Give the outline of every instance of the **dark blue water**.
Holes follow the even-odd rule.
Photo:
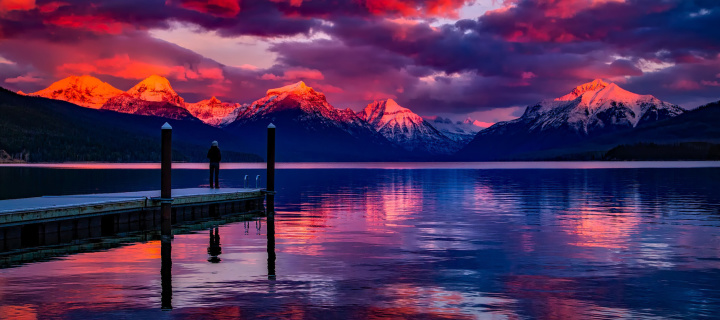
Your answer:
[[[599,319],[718,318],[720,305],[720,168],[670,169],[381,170],[375,169],[279,170],[275,225],[275,279],[268,278],[267,219],[220,225],[221,263],[208,263],[208,229],[174,237],[172,245],[172,310],[161,310],[160,241],[139,242],[104,251],[82,253],[0,270],[0,315],[4,317],[97,319],[116,318],[382,318]],[[156,189],[160,174],[155,170],[76,170],[40,168],[0,168],[0,199],[55,194],[126,191]],[[175,187],[194,187],[207,183],[205,170],[176,170],[173,177]],[[260,170],[224,170],[221,185],[242,187],[244,175],[265,174]]]

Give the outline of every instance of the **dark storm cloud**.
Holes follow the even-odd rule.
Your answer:
[[[665,100],[691,107],[700,100],[720,99],[719,73],[720,57],[720,1],[644,0],[532,0],[502,1],[513,5],[489,12],[479,17],[442,25],[432,19],[453,17],[466,1],[454,0],[405,1],[393,0],[246,0],[242,1],[150,0],[40,2],[20,10],[0,10],[0,39],[44,43],[50,48],[59,48],[61,44],[71,44],[84,52],[61,49],[56,58],[46,59],[27,45],[0,46],[0,55],[18,64],[3,77],[33,81],[31,74],[57,74],[63,65],[69,64],[129,82],[133,81],[131,69],[96,70],[77,61],[81,58],[99,63],[129,56],[128,68],[143,66],[139,62],[172,68],[168,73],[185,81],[178,86],[193,90],[193,85],[213,80],[212,86],[227,97],[244,101],[270,87],[283,85],[307,75],[309,84],[325,92],[333,104],[358,108],[372,99],[392,98],[420,113],[465,113],[478,110],[529,104],[564,94],[579,84],[598,78],[614,81],[634,92],[655,95]],[[224,66],[167,43],[147,39],[147,31],[156,28],[171,28],[174,22],[188,23],[227,37],[249,35],[270,39],[287,39],[273,45],[271,50],[278,55],[277,65],[265,70],[249,70]],[[300,35],[328,37],[329,39],[295,41],[286,38]],[[200,78],[200,66],[222,69],[222,79],[217,79],[218,71],[208,71]]]

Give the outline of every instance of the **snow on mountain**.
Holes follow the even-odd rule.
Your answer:
[[[126,92],[123,92],[109,99],[102,105],[101,109],[106,110],[112,110],[117,112],[161,117],[173,119],[185,119],[196,120],[196,117],[191,114],[191,112],[185,109],[186,105],[184,101],[172,88],[167,78],[155,75],[152,75],[139,83]]]
[[[336,109],[327,102],[326,96],[322,93],[317,92],[311,87],[309,87],[302,81],[296,83],[279,88],[268,90],[265,97],[254,102],[242,110],[238,114],[237,119],[246,119],[263,117],[273,113],[288,110],[298,110],[303,114],[299,120],[320,119],[324,119],[345,125],[349,124],[356,125],[362,124],[354,113]]]
[[[222,102],[214,96],[212,98],[194,103],[186,103],[185,108],[194,116],[204,122],[213,126],[223,126],[235,120],[240,111],[241,105],[236,103],[230,103]]]
[[[543,101],[528,107],[520,118],[505,122],[499,122],[488,128],[479,132],[466,148],[461,151],[462,156],[478,160],[497,159],[506,159],[513,155],[554,148],[559,148],[573,144],[593,136],[625,129],[630,129],[657,121],[675,117],[686,111],[676,105],[664,102],[650,95],[640,95],[625,90],[614,84],[597,79],[573,89],[570,93],[559,98]]]
[[[123,93],[121,94],[109,99],[100,109],[105,110],[110,110],[123,113],[160,117],[179,120],[198,120],[189,111],[182,107],[176,105],[167,101],[148,101],[139,99],[128,93]]]
[[[110,98],[123,93],[121,90],[115,88],[109,84],[89,75],[73,76],[55,82],[45,89],[29,94],[31,96],[36,96],[65,101],[89,108],[98,109]]]
[[[133,97],[141,100],[158,102],[165,101],[178,106],[184,106],[185,102],[173,89],[170,84],[169,80],[161,76],[155,75],[151,75],[126,92]]]
[[[288,159],[307,161],[325,160],[342,161],[356,160],[371,161],[389,159],[395,152],[393,145],[350,109],[340,110],[329,104],[324,94],[316,91],[301,81],[284,87],[268,90],[266,96],[245,107],[240,108],[236,120],[225,128],[242,136],[252,136],[266,128],[269,123],[274,123],[278,129],[278,147]],[[264,150],[265,146],[259,141],[253,141],[255,148]]]
[[[430,117],[425,117],[425,120],[431,123],[436,129],[449,138],[464,145],[471,141],[479,131],[486,128],[485,124],[479,121],[468,118],[463,121],[453,121],[448,118],[444,118],[437,116]]]
[[[389,140],[401,146],[409,151],[421,151],[436,154],[450,154],[458,150],[460,146],[454,141],[444,135],[421,117],[410,110],[399,105],[391,99],[371,103],[358,113],[359,117],[367,122],[379,133]]]
[[[676,105],[661,101],[650,95],[639,95],[625,90],[613,83],[609,84],[599,79],[574,88],[571,93],[556,99],[543,101],[527,109],[519,121],[529,121],[533,123],[531,130],[539,129],[540,131],[564,126],[568,126],[580,134],[585,135],[615,130],[621,128],[633,128],[646,123],[669,118],[682,114],[685,110]]]

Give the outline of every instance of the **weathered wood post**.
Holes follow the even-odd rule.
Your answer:
[[[171,177],[172,155],[172,150],[171,146],[172,142],[172,127],[167,122],[162,126],[161,145],[161,210],[161,228],[163,240],[168,240],[172,238],[171,230],[172,220],[172,212],[171,205],[172,201],[171,188]]]
[[[275,223],[274,218],[275,214],[274,210],[275,176],[275,125],[271,123],[268,127],[267,139],[267,212],[267,252],[268,256],[267,261],[268,279],[273,280],[276,278],[275,269],[276,254],[275,253]]]
[[[166,122],[161,128],[161,195],[160,199],[161,203],[161,297],[161,310],[172,310],[172,258],[171,260],[172,218],[171,169],[172,165],[172,127]]]
[[[274,217],[274,204],[275,182],[275,129],[276,129],[275,125],[271,123],[267,128],[267,193],[267,208],[268,216],[273,215]]]

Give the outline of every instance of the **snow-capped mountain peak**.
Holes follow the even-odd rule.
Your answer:
[[[274,95],[291,94],[301,95],[312,94],[318,94],[313,88],[306,85],[303,81],[299,81],[299,82],[281,87],[279,88],[271,89],[267,91],[266,95],[270,96]]]
[[[183,99],[174,91],[168,79],[158,75],[151,75],[126,92],[135,98],[146,101],[162,102],[163,101],[171,103],[182,107],[185,103]]]
[[[596,91],[601,90],[610,85],[601,79],[596,79],[591,82],[586,83],[576,87],[568,94],[562,97],[555,99],[557,101],[566,101],[573,100],[587,92],[592,91]]]
[[[246,119],[252,117],[263,116],[267,114],[284,110],[298,109],[306,113],[318,114],[328,118],[335,119],[339,117],[340,112],[328,103],[325,95],[308,86],[302,81],[296,83],[282,87],[268,90],[265,97],[254,102],[247,108],[239,113],[238,119]]]
[[[240,110],[241,104],[225,103],[213,96],[209,99],[203,100],[196,103],[186,103],[185,108],[194,116],[206,123],[215,126],[224,126],[235,120]]]
[[[488,126],[477,120],[467,118],[463,121],[454,121],[448,118],[444,118],[439,116],[430,116],[425,118],[425,120],[431,123],[436,129],[449,138],[463,145],[467,143],[481,130]]]
[[[369,123],[378,130],[378,131],[387,126],[392,126],[399,125],[408,128],[412,128],[413,125],[419,125],[424,121],[421,117],[410,110],[399,105],[392,99],[388,99],[386,100],[376,101],[370,104],[359,113],[358,116]],[[411,131],[404,132],[406,136],[413,135]]]
[[[614,83],[606,83],[599,79],[577,87],[569,94],[559,98],[543,101],[535,105],[528,107],[522,117],[510,122],[523,122],[531,124],[530,131],[543,131],[556,128],[566,127],[585,136],[594,132],[600,133],[621,128],[632,128],[644,123],[665,119],[676,116],[686,111],[676,105],[664,102],[650,95],[641,95],[624,90]]]
[[[358,113],[359,117],[364,120],[379,133],[386,137],[389,140],[403,147],[409,151],[421,150],[430,153],[449,154],[457,150],[460,146],[448,137],[444,135],[421,117],[410,110],[401,106],[391,99],[376,101],[371,103]]]
[[[88,75],[81,76],[71,76],[55,82],[45,89],[29,94],[30,95],[66,101],[88,108],[99,109],[109,99],[124,92],[98,79]]]

